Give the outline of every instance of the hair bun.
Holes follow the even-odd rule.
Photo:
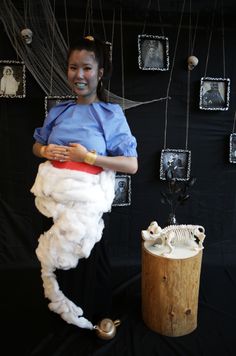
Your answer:
[[[89,35],[87,36],[85,36],[84,39],[86,39],[90,41],[94,41],[94,37]]]

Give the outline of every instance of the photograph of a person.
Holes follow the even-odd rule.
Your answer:
[[[191,157],[191,153],[189,150],[175,149],[164,149],[161,151],[160,174],[160,179],[162,180],[166,180],[166,173],[168,169],[172,172],[173,178],[176,178],[176,180],[183,181],[189,180],[190,176]]]
[[[0,97],[12,98],[16,97],[17,98],[21,98],[25,97],[25,66],[23,62],[14,61],[10,61],[6,60],[7,61],[0,61]]]
[[[48,113],[52,107],[62,102],[69,101],[67,100],[71,100],[75,101],[76,100],[76,96],[70,95],[66,96],[46,96],[45,99],[44,103],[45,109],[45,117],[46,115],[47,117]]]
[[[230,135],[229,155],[229,159],[230,163],[236,163],[236,133],[234,133]]]
[[[126,206],[131,204],[131,177],[128,175],[121,175],[117,174],[115,178],[115,198],[114,198],[112,206]]]
[[[165,71],[169,69],[169,51],[168,38],[163,36],[145,35],[138,35],[138,50],[139,54],[138,58],[139,68],[143,70],[156,70]]]
[[[226,78],[227,79],[217,78],[210,78],[204,77],[206,78],[201,78],[200,95],[200,109],[205,110],[228,110],[229,106],[230,79]]]

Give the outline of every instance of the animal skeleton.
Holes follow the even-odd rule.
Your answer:
[[[156,221],[152,221],[147,229],[148,230],[142,230],[142,238],[146,241],[150,241],[152,246],[156,246],[160,245],[165,246],[169,248],[168,252],[163,253],[163,255],[168,255],[172,253],[175,246],[186,246],[192,250],[199,251],[203,249],[203,242],[205,238],[205,230],[203,226],[197,225],[172,225],[168,226],[163,229],[160,227]],[[197,243],[196,238],[198,241]]]

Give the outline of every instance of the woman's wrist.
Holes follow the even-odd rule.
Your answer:
[[[95,163],[97,158],[97,154],[95,150],[91,150],[93,151],[89,151],[85,154],[84,161],[86,163],[91,165],[95,165],[93,164]]]
[[[43,157],[44,157],[46,146],[41,146],[40,149],[40,156]]]

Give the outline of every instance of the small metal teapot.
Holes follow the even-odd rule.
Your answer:
[[[104,340],[108,340],[113,338],[116,334],[116,327],[120,325],[121,321],[119,320],[112,321],[111,319],[105,318],[106,319],[102,319],[98,324],[99,325],[95,325],[94,328],[98,337]]]

